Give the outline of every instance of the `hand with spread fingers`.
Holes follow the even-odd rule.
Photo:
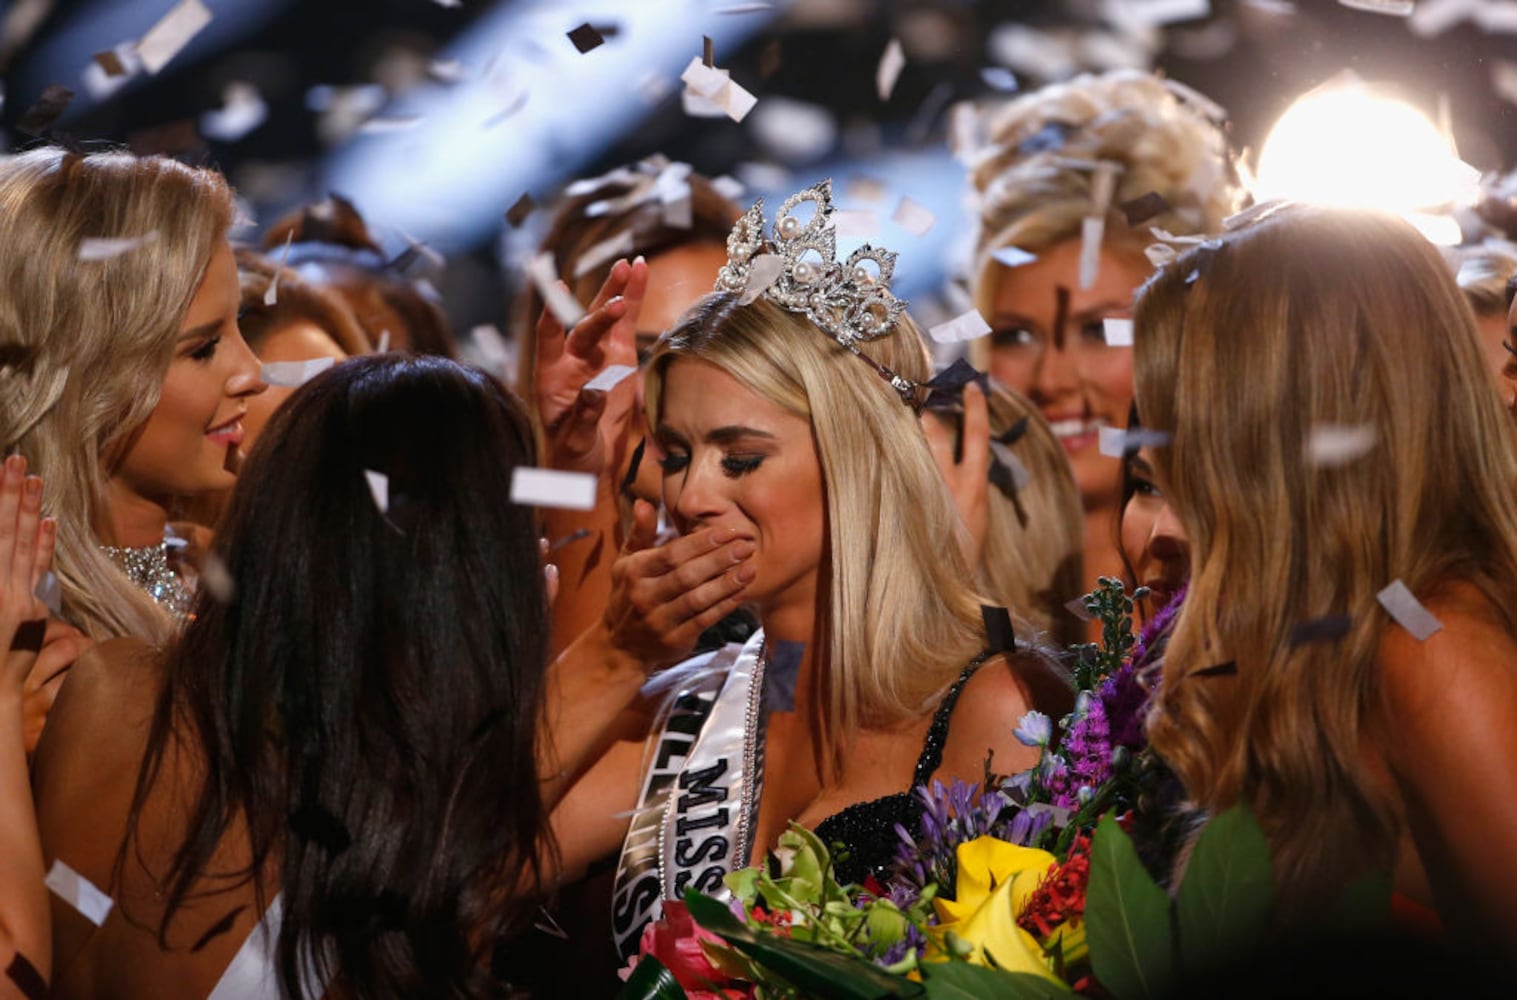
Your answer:
[[[612,569],[612,592],[602,619],[613,646],[651,668],[668,666],[690,655],[701,633],[738,608],[756,572],[749,561],[755,550],[753,541],[729,529],[703,529],[655,547],[656,511],[646,500],[634,504],[634,527]]]
[[[964,555],[971,566],[978,567],[988,531],[989,517],[990,421],[986,397],[978,384],[971,382],[964,386],[962,444],[960,459],[955,460],[954,434],[940,419],[930,412],[920,418],[934,460],[943,476],[967,532],[963,540]]]
[[[632,262],[618,260],[583,318],[566,332],[551,310],[545,309],[538,322],[534,405],[549,442],[546,463],[553,468],[600,474],[606,469],[635,404],[635,388],[627,378],[608,392],[584,388],[594,377],[610,365],[636,366],[636,327],[647,285],[647,263],[640,258]]]

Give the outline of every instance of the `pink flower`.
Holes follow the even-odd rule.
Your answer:
[[[689,1000],[746,1000],[751,994],[747,988],[730,985],[733,981],[710,961],[702,945],[708,943],[725,947],[725,942],[718,936],[698,926],[682,901],[664,900],[663,905],[663,918],[645,926],[640,942],[639,952],[619,974],[623,981],[627,980],[643,956],[651,955],[667,968],[685,991]]]

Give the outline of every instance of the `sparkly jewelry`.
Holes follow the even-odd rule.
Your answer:
[[[182,626],[188,623],[193,601],[193,593],[183,580],[168,564],[169,541],[165,540],[156,545],[136,548],[101,546],[102,551],[123,571],[134,584],[142,589]]]
[[[762,295],[791,312],[803,314],[845,349],[866,361],[914,409],[920,409],[919,385],[871,359],[857,345],[890,334],[905,311],[906,303],[895,298],[888,289],[897,254],[864,244],[840,264],[836,259],[836,233],[830,222],[834,211],[830,178],[790,196],[776,214],[772,240],[766,240],[762,199],[737,221],[727,241],[728,262],[719,273],[716,289],[739,294],[745,303]],[[815,209],[810,219],[804,222],[792,212],[807,202]]]

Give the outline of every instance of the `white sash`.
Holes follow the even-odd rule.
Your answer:
[[[636,955],[643,927],[661,916],[663,898],[681,899],[687,888],[722,896],[724,875],[747,864],[752,851],[756,811],[762,784],[762,749],[760,745],[763,634],[760,629],[742,646],[732,644],[674,667],[678,679],[662,724],[650,734],[642,788],[617,867],[612,916],[614,942],[624,959]]]

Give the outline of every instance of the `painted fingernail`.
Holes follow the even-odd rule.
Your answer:
[[[633,264],[635,265],[646,264],[646,261],[644,255],[640,254],[634,259]]]
[[[41,478],[36,476],[28,476],[25,482],[25,492],[28,499],[36,499],[40,497],[43,489],[43,482]]]

